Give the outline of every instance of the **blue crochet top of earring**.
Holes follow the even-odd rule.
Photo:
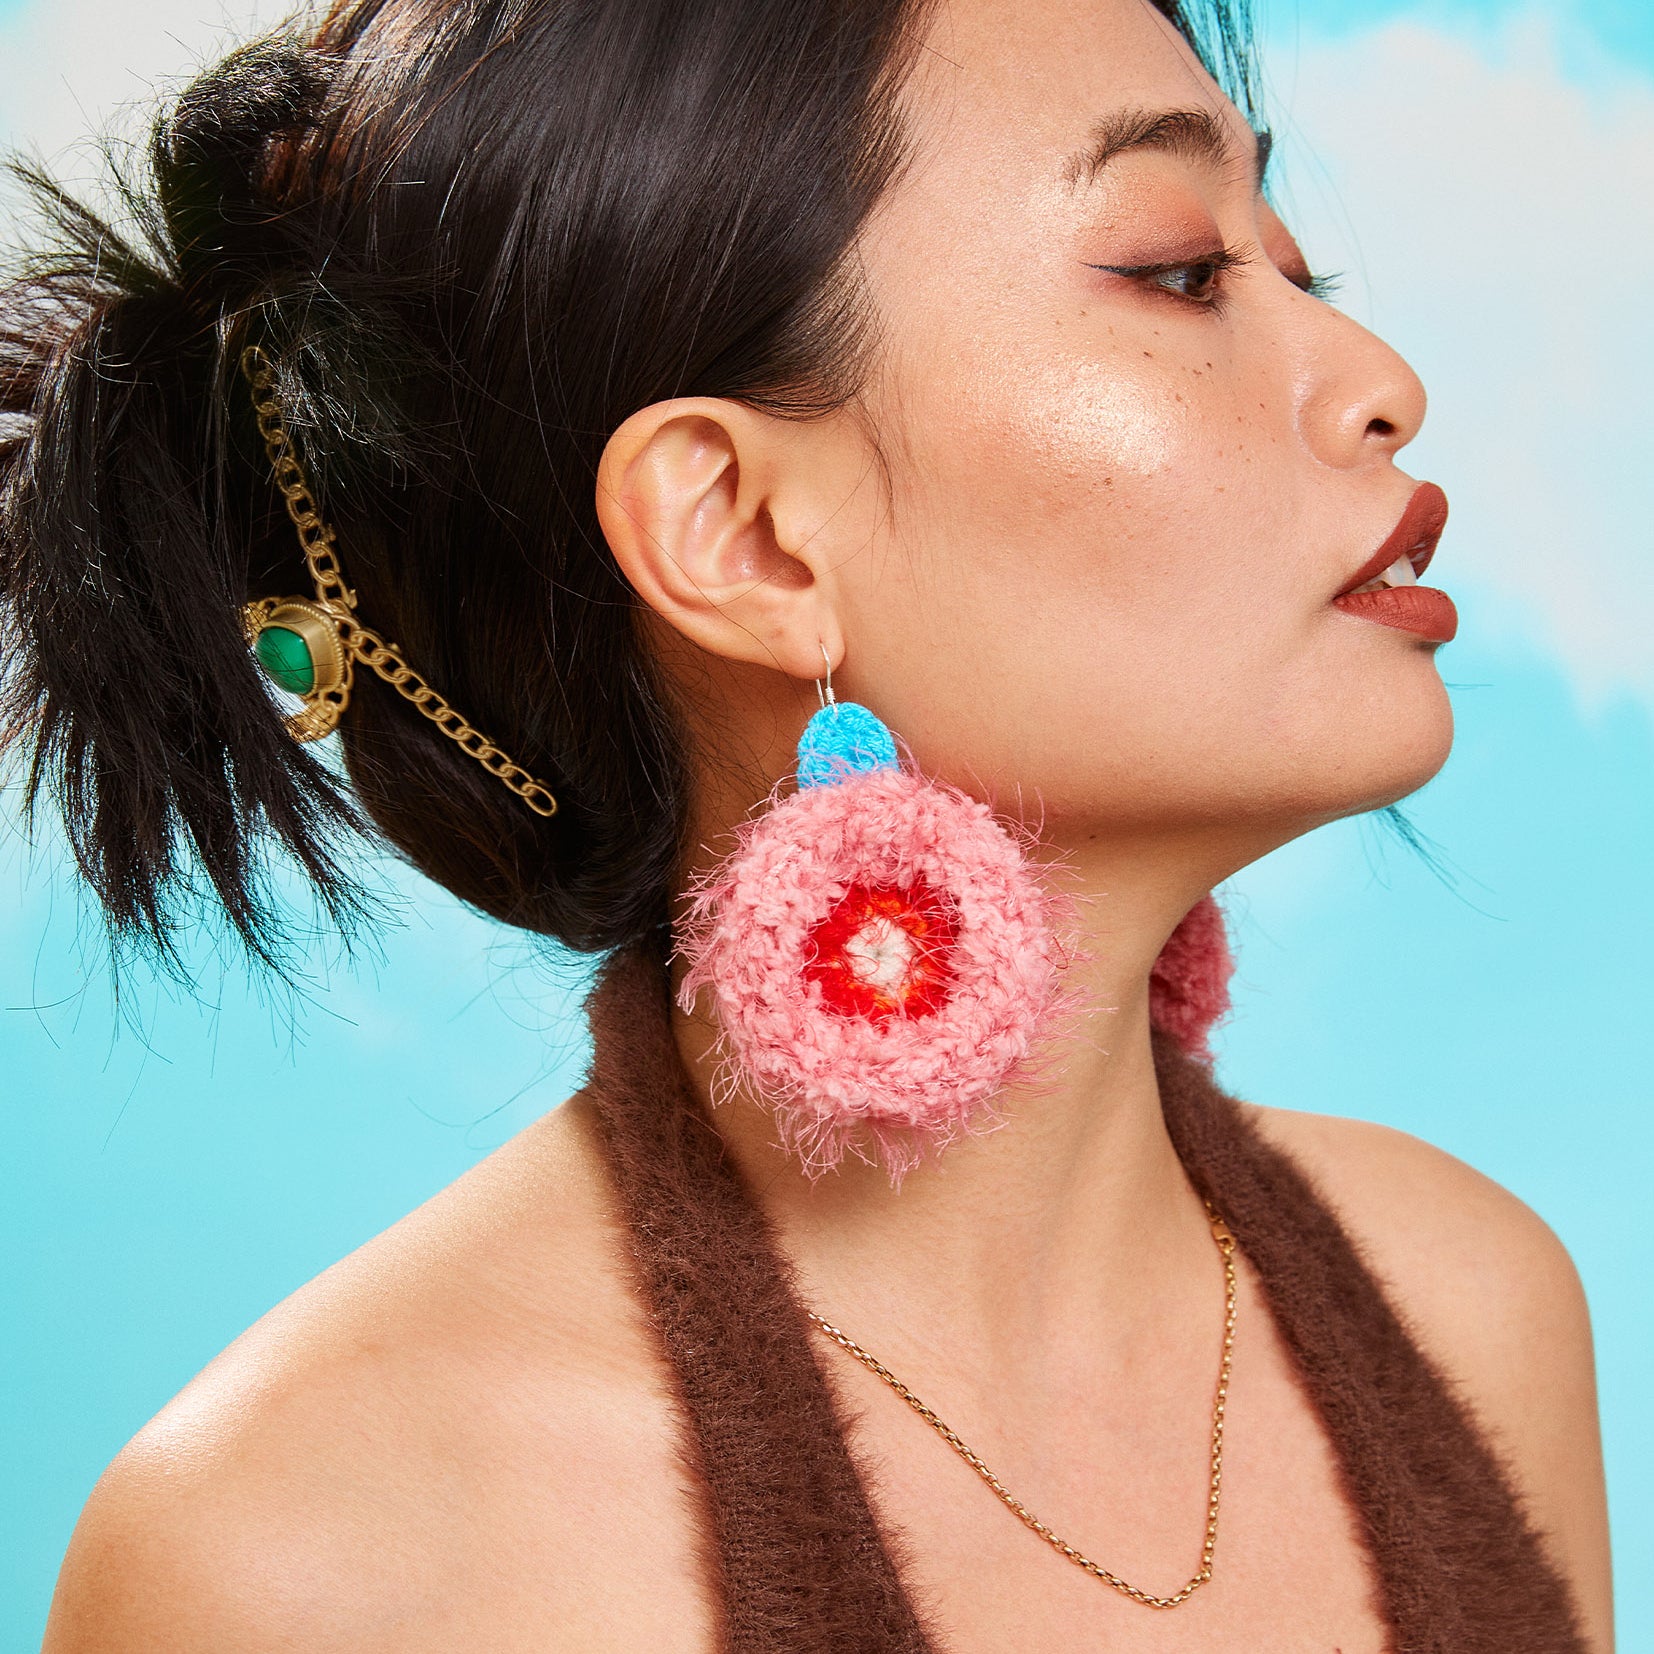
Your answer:
[[[801,789],[834,784],[852,776],[880,770],[901,768],[895,740],[887,726],[870,710],[854,702],[831,702],[814,715],[806,726],[798,745],[797,780]]]

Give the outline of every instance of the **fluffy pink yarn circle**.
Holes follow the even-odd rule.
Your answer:
[[[870,1143],[897,1175],[915,1163],[924,1147],[945,1142],[981,1117],[994,1096],[1027,1062],[1042,1026],[1059,1001],[1061,968],[1071,951],[1058,934],[1064,904],[1043,885],[1020,845],[987,806],[958,791],[897,770],[882,770],[794,793],[740,829],[738,849],[693,892],[689,916],[679,929],[678,950],[688,963],[679,1001],[688,1011],[703,989],[710,990],[729,1064],[723,1091],[748,1080],[774,1109],[783,1141],[815,1172]],[[947,896],[956,925],[948,999],[930,1015],[881,1021],[834,1012],[806,973],[810,936],[853,884],[907,889],[921,882]]]

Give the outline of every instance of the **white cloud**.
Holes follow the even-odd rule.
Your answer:
[[[1411,21],[1300,48],[1296,63],[1273,62],[1278,89],[1287,69],[1294,84],[1274,101],[1293,118],[1286,158],[1290,210],[1313,260],[1352,272],[1345,303],[1409,356],[1433,394],[1429,423],[1408,464],[1448,486],[1456,517],[1438,567],[1444,585],[1459,571],[1474,603],[1471,620],[1524,632],[1560,655],[1587,705],[1627,692],[1654,703],[1654,443],[1650,439],[1654,322],[1649,282],[1654,250],[1654,83],[1604,61],[1533,13],[1494,34],[1457,34]]]

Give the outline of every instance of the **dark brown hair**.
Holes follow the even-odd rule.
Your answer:
[[[121,183],[128,226],[118,230],[30,171],[53,234],[0,297],[0,615],[4,652],[2,740],[26,762],[29,805],[52,796],[116,937],[171,952],[180,928],[216,899],[253,952],[278,963],[282,924],[268,881],[271,850],[295,856],[336,918],[348,922],[362,900],[341,856],[352,832],[373,829],[423,871],[485,913],[587,950],[627,942],[664,919],[683,826],[684,743],[594,515],[594,471],[608,435],[635,409],[680,394],[731,397],[791,418],[823,414],[855,394],[872,339],[846,254],[902,158],[897,99],[923,0],[339,0],[312,37],[283,34],[250,45],[201,75],[159,120],[145,166]],[[321,751],[292,744],[238,628],[243,600],[310,591],[234,367],[246,342],[265,346],[364,615],[466,715],[558,794],[560,814],[544,821],[380,684],[359,686],[342,728],[348,787]],[[1173,0],[1155,2],[1220,71],[1242,64],[1233,7],[1194,27]]]

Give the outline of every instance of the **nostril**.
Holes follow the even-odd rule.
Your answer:
[[[1380,418],[1372,418],[1368,423],[1366,430],[1368,436],[1387,438],[1395,436],[1398,429],[1394,423],[1386,419]]]

